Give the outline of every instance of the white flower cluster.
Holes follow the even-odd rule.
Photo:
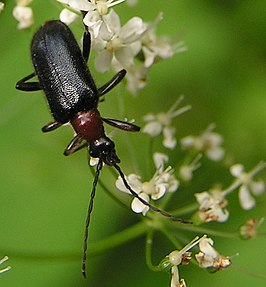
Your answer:
[[[163,268],[171,268],[171,287],[185,287],[186,285],[184,278],[180,280],[178,266],[183,265],[188,265],[192,257],[192,253],[188,251],[194,247],[194,246],[199,245],[199,249],[200,249],[199,253],[195,254],[195,257],[200,267],[208,269],[216,270],[224,269],[230,266],[231,262],[230,258],[219,254],[213,247],[213,240],[205,235],[200,238],[198,237],[195,238],[180,250],[175,250],[170,253],[161,263]]]
[[[144,116],[144,121],[148,123],[144,126],[142,131],[152,137],[155,137],[162,133],[164,137],[163,141],[163,145],[167,148],[174,149],[176,146],[176,140],[175,138],[176,128],[172,125],[173,119],[189,110],[192,107],[188,105],[178,109],[177,108],[181,101],[182,101],[183,97],[180,97],[167,112],[161,112],[157,114],[154,114],[150,113]]]
[[[227,201],[225,198],[225,194],[221,191],[218,189],[213,189],[209,192],[196,193],[195,195],[196,199],[199,204],[199,209],[198,213],[199,219],[203,222],[209,222],[213,221],[222,222],[228,221],[227,220],[229,216],[229,212],[225,208],[227,205]]]
[[[33,23],[34,22],[33,17],[33,13],[32,8],[28,7],[28,5],[33,1],[31,0],[16,0],[16,5],[13,10],[13,15],[18,22],[19,22],[17,28],[20,29],[24,29],[30,27]]]
[[[257,196],[261,195],[265,190],[265,184],[263,180],[262,179],[254,181],[253,177],[257,172],[256,170],[255,174],[253,169],[253,171],[248,173],[244,171],[244,166],[241,164],[234,164],[230,169],[231,174],[237,178],[237,183],[238,181],[240,186],[239,189],[239,199],[241,207],[246,210],[252,209],[255,205],[255,200],[253,196],[251,195]],[[258,165],[257,167],[258,169],[258,166],[260,171],[260,165]]]
[[[149,181],[142,182],[141,177],[135,174],[131,174],[126,177],[128,183],[135,192],[143,199],[147,202],[149,202],[151,198],[153,200],[157,200],[161,198],[168,192],[175,192],[180,184],[173,174],[173,169],[169,166],[164,170],[164,164],[168,161],[168,157],[166,155],[159,153],[154,153],[154,161],[156,168],[155,174],[153,176]],[[132,210],[137,213],[141,213],[145,216],[148,211],[149,207],[145,205],[136,198],[134,198],[131,205]],[[119,177],[116,182],[116,186],[121,192],[129,193],[128,189],[124,185],[122,179]]]
[[[157,17],[153,23],[146,23],[139,17],[133,17],[124,25],[122,25],[118,14],[111,8],[125,1],[125,0],[69,0],[56,0],[65,6],[60,15],[60,20],[68,24],[74,21],[79,15],[83,15],[83,20],[84,24],[88,29],[91,35],[92,43],[92,48],[97,54],[95,61],[95,66],[98,71],[105,72],[111,69],[118,70],[124,68],[128,71],[126,76],[128,89],[133,93],[135,93],[146,85],[147,79],[147,71],[154,63],[161,59],[165,59],[171,57],[178,52],[184,51],[185,49],[182,43],[172,45],[170,39],[163,37],[158,37],[155,32],[156,27],[162,18],[162,13]]]
[[[261,171],[266,168],[266,162],[262,162],[257,165],[249,172],[245,172],[242,164],[234,164],[230,169],[231,174],[237,179],[228,187],[224,190],[220,190],[219,188],[215,188],[208,191],[203,192],[194,194],[199,205],[198,211],[197,213],[198,217],[201,222],[212,222],[210,221],[225,222],[229,217],[229,213],[226,208],[227,204],[226,196],[236,190],[239,189],[238,195],[240,204],[243,209],[248,210],[255,206],[255,200],[253,196],[258,196],[262,194],[265,190],[265,184],[262,179],[258,180],[254,180],[254,176]]]
[[[224,156],[224,150],[221,146],[223,139],[221,135],[212,131],[216,127],[212,124],[208,126],[206,130],[199,135],[198,136],[194,136],[190,135],[181,139],[180,144],[181,142],[181,146],[184,150],[195,149],[196,151],[205,153],[208,158],[214,161],[218,161],[222,159]]]

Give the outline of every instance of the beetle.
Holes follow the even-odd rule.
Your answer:
[[[24,91],[36,91],[43,90],[49,105],[54,120],[43,126],[42,131],[49,132],[54,130],[66,123],[70,123],[75,131],[75,135],[66,148],[63,154],[67,156],[87,146],[91,157],[98,158],[86,220],[85,227],[83,245],[82,272],[86,278],[86,258],[88,231],[93,204],[98,180],[103,163],[107,165],[112,166],[117,170],[125,186],[130,192],[135,197],[152,210],[172,219],[172,220],[184,223],[184,220],[177,218],[158,208],[150,204],[140,197],[129,185],[119,165],[120,160],[116,152],[114,142],[105,134],[103,122],[120,129],[127,131],[136,132],[141,129],[137,126],[128,122],[102,117],[97,108],[100,98],[120,83],[126,74],[124,69],[118,72],[111,80],[98,89],[87,66],[90,52],[91,41],[90,34],[86,28],[83,37],[83,49],[81,50],[70,29],[62,22],[58,20],[52,20],[45,23],[34,35],[31,44],[31,57],[34,68],[34,72],[23,78],[16,85],[16,89]],[[37,75],[38,81],[28,81]]]

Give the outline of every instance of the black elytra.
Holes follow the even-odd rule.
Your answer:
[[[81,51],[77,42],[72,32],[65,24],[58,20],[53,20],[45,23],[34,35],[31,44],[31,57],[34,68],[34,72],[17,82],[16,89],[24,91],[34,91],[43,90],[47,99],[54,120],[43,127],[41,131],[46,132],[53,131],[62,125],[69,122],[72,126],[76,134],[64,151],[64,155],[69,155],[87,146],[88,146],[90,156],[94,157],[99,159],[96,170],[86,221],[83,246],[82,274],[86,277],[86,258],[88,231],[96,188],[101,169],[104,163],[115,168],[121,177],[123,182],[132,195],[137,198],[151,209],[175,221],[186,223],[186,221],[175,217],[151,205],[140,197],[128,184],[124,175],[118,164],[120,160],[117,156],[114,143],[110,138],[106,136],[103,125],[104,122],[122,130],[136,132],[140,130],[139,127],[131,123],[109,118],[102,118],[97,108],[100,97],[108,92],[121,82],[126,74],[125,70],[120,71],[107,83],[98,89],[87,66],[90,51],[91,41],[89,32],[85,31],[83,37],[83,50]],[[36,76],[39,81],[33,82],[29,80]]]

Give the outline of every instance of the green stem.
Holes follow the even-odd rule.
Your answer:
[[[170,212],[172,214],[178,217],[180,217],[180,216],[195,212],[198,208],[198,203],[194,202],[194,203],[187,205],[181,208],[179,208]]]
[[[149,269],[156,272],[160,271],[159,266],[153,265],[152,260],[152,248],[153,242],[154,230],[152,229],[150,229],[147,234],[145,247],[145,251],[146,263]]]
[[[195,233],[195,232],[209,235],[221,237],[228,238],[239,238],[239,233],[237,232],[228,232],[216,230],[198,226],[191,225],[185,224],[181,224],[175,225],[171,224],[171,227],[175,229],[182,230],[190,231]]]
[[[102,240],[93,243],[89,243],[87,255],[90,256],[94,256],[100,254],[132,240],[139,237],[143,235],[147,232],[147,225],[146,221],[142,221],[122,231],[108,237]],[[53,260],[67,262],[67,261],[80,260],[81,258],[81,252],[57,252],[45,253],[25,251],[8,250],[4,249],[8,254],[14,258],[21,260],[38,261],[49,261]],[[0,252],[4,250],[0,247]]]
[[[110,236],[109,237],[98,242],[92,243],[91,243],[89,247],[88,254],[89,256],[93,256],[104,252],[107,250],[112,249],[127,242],[143,235],[147,232],[147,225],[146,221],[142,221],[122,231]]]

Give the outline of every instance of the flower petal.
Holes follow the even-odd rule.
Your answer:
[[[142,34],[146,31],[147,27],[143,22],[143,20],[139,17],[132,17],[121,29],[121,31],[119,36],[123,42],[123,43],[128,44],[129,44],[139,39]]]
[[[78,16],[78,15],[74,13],[67,9],[63,9],[61,12],[59,17],[62,22],[68,25],[74,21]]]
[[[142,185],[140,176],[139,176],[135,174],[131,174],[127,176],[124,177],[130,186],[136,193],[140,193],[142,190]],[[115,183],[116,187],[121,191],[126,193],[131,194],[131,193],[125,186],[121,177],[119,176]]]
[[[110,53],[106,50],[104,50],[97,55],[94,60],[96,70],[103,73],[109,70],[110,68],[111,63],[112,59],[112,54]]]
[[[134,198],[131,204],[131,206],[132,210],[136,213],[141,213],[145,216],[149,209],[149,207],[148,206],[143,204],[139,199],[135,198]],[[144,193],[140,193],[139,196],[146,201],[149,202],[149,197],[148,195]]]
[[[257,181],[252,181],[250,184],[250,188],[253,194],[257,196],[260,195],[264,192],[265,188],[265,184],[263,180],[259,180]]]
[[[255,205],[255,201],[253,197],[251,196],[249,191],[247,187],[248,186],[242,185],[239,190],[239,194],[238,194],[241,207],[246,210],[252,209]]]
[[[153,121],[148,123],[147,123],[142,130],[142,132],[147,134],[151,136],[152,137],[158,136],[161,132],[162,130],[162,126],[159,122]]]
[[[157,152],[156,151],[153,155],[153,160],[156,168],[158,171],[158,169],[163,167],[165,163],[167,163],[169,159],[169,157],[165,154]]]
[[[241,164],[234,164],[234,165],[230,167],[230,171],[233,176],[238,177],[242,174],[244,170],[244,166]]]

